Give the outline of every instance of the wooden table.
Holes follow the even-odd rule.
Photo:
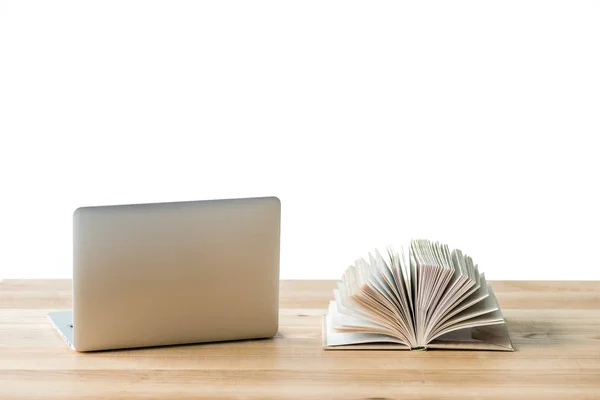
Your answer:
[[[281,309],[280,332],[275,339],[82,354],[69,350],[44,315],[50,310],[68,308],[71,304],[71,282],[66,280],[0,281],[0,399],[67,399],[154,398],[158,399],[223,398],[319,399],[340,398],[362,399],[371,398],[480,398],[549,399],[600,398],[600,282],[531,282],[505,281],[492,283],[509,324],[509,328],[516,352],[428,351],[424,352],[362,351],[322,351],[321,346],[321,316],[332,295],[333,281],[282,281],[281,286]]]

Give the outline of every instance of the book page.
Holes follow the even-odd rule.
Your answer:
[[[361,283],[359,287],[352,287],[348,298],[343,300],[345,306],[349,301],[370,313],[379,321],[384,321],[390,329],[394,331],[396,336],[405,341],[415,343],[414,332],[412,324],[412,317],[405,302],[399,297],[393,276],[378,251],[375,258],[372,254],[369,256],[370,262],[360,258],[355,262],[356,269],[350,269],[343,279],[349,282]],[[354,273],[360,276],[353,277]]]
[[[441,300],[436,308],[435,313],[432,317],[434,324],[436,319],[442,316],[448,308],[452,306],[457,302],[459,298],[476,284],[476,280],[469,277],[469,274],[465,266],[466,264],[460,250],[452,250],[449,257],[450,264],[454,270],[454,273],[448,285],[447,289],[444,293]]]
[[[385,283],[383,289],[387,287],[389,291],[394,298],[394,303],[396,306],[398,313],[399,322],[403,329],[403,332],[407,338],[414,342],[415,341],[412,322],[412,314],[408,304],[404,286],[402,283],[398,286],[390,267],[385,261],[379,252],[376,250],[376,257],[371,256],[371,263],[376,265],[376,270],[380,272],[382,281]]]
[[[484,300],[458,313],[444,323],[433,331],[428,341],[430,341],[443,334],[462,328],[487,325],[500,322],[504,323],[504,320],[500,311],[497,300],[492,290],[488,288],[489,294]]]
[[[495,310],[490,313],[479,316],[459,323],[451,326],[440,331],[434,334],[430,339],[431,341],[441,336],[453,331],[461,329],[492,325],[497,324],[506,324],[500,310]]]
[[[477,286],[472,290],[467,293],[468,297],[462,299],[462,301],[457,302],[446,309],[443,314],[438,314],[435,319],[432,319],[431,323],[428,327],[426,336],[429,336],[434,331],[444,324],[444,323],[457,314],[465,310],[486,299],[489,295],[489,287],[482,273],[480,278],[481,286]],[[438,310],[439,313],[442,310]]]
[[[447,315],[452,313],[458,306],[475,293],[481,290],[483,286],[487,285],[484,274],[479,274],[477,270],[475,269],[476,274],[467,273],[467,283],[461,287],[444,301],[436,311],[435,315],[432,319],[430,326],[438,325],[440,320],[446,320]]]
[[[370,322],[379,326],[390,328],[389,318],[372,312],[372,310],[363,308],[355,302],[347,298],[345,299],[338,290],[334,290],[334,294],[336,309],[338,313],[353,317],[358,320]]]
[[[447,246],[443,246],[438,243],[434,243],[432,250],[435,255],[435,261],[439,263],[436,269],[437,271],[431,291],[428,296],[427,309],[425,324],[426,326],[430,326],[430,321],[435,314],[437,307],[443,296],[451,280],[455,273],[455,267],[451,263],[449,251]]]
[[[427,348],[456,349],[491,350],[514,351],[509,335],[507,327],[505,323],[456,330],[440,336],[428,344]]]
[[[356,332],[338,332],[333,328],[331,316],[329,314],[325,317],[324,330],[326,336],[324,344],[328,346],[338,346],[369,343],[381,343],[379,342],[394,343],[402,345],[404,344],[396,338],[380,334]]]
[[[411,331],[407,325],[406,321],[399,313],[398,307],[393,303],[391,292],[385,290],[385,284],[381,282],[382,277],[378,276],[378,271],[362,258],[356,261],[355,266],[347,269],[342,279],[342,285],[340,285],[340,295],[341,303],[344,307],[359,310],[362,316],[355,312],[352,314],[387,327],[390,333],[402,340],[410,343]],[[357,331],[363,328],[356,328]],[[369,314],[368,318],[364,314]]]
[[[389,330],[386,326],[376,322],[370,321],[357,317],[344,314],[339,311],[339,307],[335,301],[330,301],[328,309],[328,313],[331,317],[333,326],[336,329],[349,328],[360,328],[371,329],[374,331]]]
[[[376,257],[369,253],[370,262],[372,273],[369,281],[373,286],[376,289],[388,300],[401,315],[404,319],[405,311],[401,304],[401,300],[396,288],[392,274],[378,251],[376,251]]]
[[[329,305],[327,317],[327,323],[332,333],[337,334],[330,337],[341,340],[345,338],[354,342],[358,339],[347,334],[352,334],[352,333],[365,335],[372,334],[381,335],[392,338],[395,343],[406,343],[384,326],[367,321],[354,317],[345,315],[338,312],[336,304],[332,301]]]

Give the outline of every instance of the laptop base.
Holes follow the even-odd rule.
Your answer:
[[[74,311],[70,310],[63,311],[53,312],[48,313],[48,317],[54,326],[62,337],[73,350],[75,350],[73,343],[73,312]]]

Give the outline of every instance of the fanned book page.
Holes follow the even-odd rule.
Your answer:
[[[368,260],[360,259],[347,269],[334,292],[334,300],[330,302],[327,314],[323,320],[323,348],[328,349],[403,349],[410,350],[439,349],[461,349],[513,351],[506,324],[493,291],[471,258],[457,249],[450,249],[447,245],[427,240],[413,240],[407,248],[389,249],[384,256],[378,250],[368,256]]]

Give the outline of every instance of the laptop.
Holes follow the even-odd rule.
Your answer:
[[[80,352],[91,351],[272,337],[278,330],[280,227],[281,205],[276,197],[251,198],[129,205],[86,207],[77,209],[73,216],[73,310],[48,313],[48,317],[70,347]]]

